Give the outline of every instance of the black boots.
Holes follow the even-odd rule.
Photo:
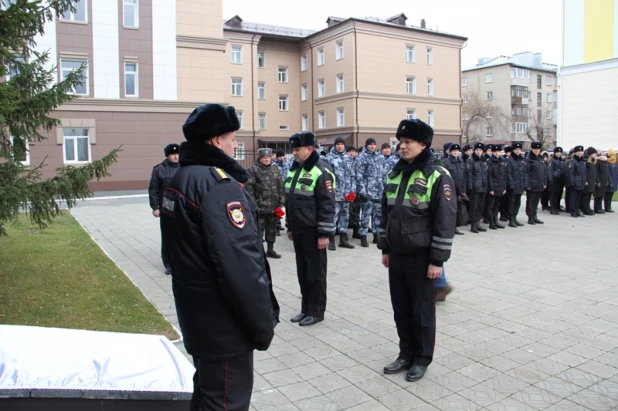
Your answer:
[[[532,216],[533,220],[536,224],[544,224],[544,222],[538,219],[537,215],[536,214],[536,213]]]
[[[500,224],[498,218],[497,214],[496,216],[493,216],[493,219],[495,227],[499,229],[505,229],[505,226]]]
[[[278,259],[281,258],[281,255],[277,254],[274,250],[274,243],[270,242],[267,242],[268,246],[266,256],[272,258]]]
[[[353,233],[352,238],[355,239],[360,239],[361,237],[359,232],[359,228],[358,227],[354,227],[353,229]]]
[[[378,242],[378,237],[375,233],[373,236],[372,242],[373,244],[377,244]]]
[[[329,237],[329,241],[328,250],[332,251],[336,250],[335,242],[334,238],[336,237],[334,235],[330,235]]]
[[[536,223],[532,216],[528,216],[528,224],[531,225],[536,225]]]
[[[477,230],[480,232],[486,232],[487,230],[487,229],[480,225],[480,220],[477,220],[476,223]]]
[[[515,217],[509,217],[509,227],[516,228],[519,226],[516,223]]]
[[[360,236],[361,242],[361,247],[369,247],[369,244],[367,240],[367,236],[366,235],[362,235]]]
[[[473,233],[479,233],[479,232],[476,220],[471,222],[471,227],[470,231]]]
[[[464,235],[463,231],[462,233],[456,226],[455,231],[455,235]]]
[[[349,243],[347,234],[340,234],[340,238],[339,247],[342,248],[353,249],[355,248],[354,245],[353,245]]]
[[[493,230],[497,230],[496,224],[496,220],[492,217],[494,216],[490,216],[489,219],[489,229]]]

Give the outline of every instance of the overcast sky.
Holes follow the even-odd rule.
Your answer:
[[[237,14],[245,21],[250,22],[285,26],[315,30],[320,30],[326,27],[326,20],[329,15],[340,17],[365,17],[369,16],[385,18],[404,12],[408,18],[407,23],[419,27],[421,19],[425,18],[428,28],[468,37],[468,42],[462,53],[462,64],[464,68],[476,64],[478,57],[494,57],[500,55],[512,55],[519,52],[530,51],[542,53],[544,62],[552,64],[561,64],[561,10],[562,0],[387,0],[377,1],[347,0],[223,0],[223,18],[228,19]]]

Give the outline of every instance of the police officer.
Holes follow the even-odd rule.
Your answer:
[[[240,126],[234,107],[215,104],[207,104],[194,109],[183,126],[183,132],[187,141],[182,143],[180,154],[180,168],[164,195],[162,206],[163,227],[172,269],[172,284],[179,323],[187,352],[192,355],[196,369],[191,410],[249,410],[253,382],[253,350],[267,350],[274,336],[274,328],[278,320],[278,305],[272,291],[269,268],[264,252],[257,222],[257,206],[241,185],[249,179],[247,173],[232,157],[237,146],[235,132]]]
[[[521,206],[521,199],[524,190],[528,185],[528,174],[526,173],[524,160],[521,154],[522,143],[513,143],[511,155],[507,161],[507,193],[509,197],[509,227],[516,228],[524,225],[517,220],[518,213]]]
[[[537,216],[539,202],[540,202],[543,191],[547,185],[547,168],[540,154],[541,148],[541,143],[537,142],[532,142],[531,147],[531,151],[525,161],[525,166],[528,179],[526,206],[526,213],[528,216],[528,224],[532,225],[539,224],[543,224],[543,221],[539,220]]]
[[[476,233],[488,231],[484,227],[480,226],[487,190],[487,163],[483,161],[484,143],[474,143],[474,151],[471,157],[467,160],[466,165],[467,189],[468,195],[470,199],[470,212],[471,232]]]
[[[313,133],[306,131],[292,135],[289,139],[295,160],[289,169],[285,184],[285,194],[287,217],[288,238],[293,241],[296,256],[297,274],[302,295],[301,312],[290,320],[299,323],[300,326],[311,326],[323,320],[326,304],[327,248],[330,236],[335,232],[335,179],[328,166],[314,149],[315,137]]]
[[[363,151],[355,161],[354,165],[355,169],[357,194],[361,200],[362,207],[360,235],[362,247],[368,247],[367,235],[369,230],[370,219],[374,236],[374,243],[377,243],[377,230],[381,213],[380,208],[380,201],[382,194],[384,175],[384,158],[376,149],[376,140],[372,138],[367,138]]]
[[[509,221],[508,216],[508,194],[505,194],[501,199],[500,207],[499,212],[500,210],[500,216],[499,221],[504,222]],[[504,150],[504,155],[501,156],[506,166],[507,161],[512,151],[512,146],[505,146],[503,150]]]
[[[582,145],[574,147],[573,152],[573,156],[568,163],[567,170],[565,170],[566,183],[570,190],[569,203],[569,209],[571,216],[575,218],[582,217],[580,209],[583,195],[587,185],[586,165],[583,158],[584,148]]]
[[[449,172],[455,184],[455,192],[457,200],[457,206],[463,208],[468,200],[466,192],[467,181],[466,180],[466,169],[464,163],[460,157],[460,150],[461,148],[459,144],[454,143],[449,146],[449,155],[444,161],[444,166]],[[463,233],[456,228],[454,233],[458,235],[463,235]]]
[[[355,187],[356,183],[353,171],[353,160],[345,152],[345,140],[341,137],[337,137],[333,146],[327,156],[327,160],[335,176],[336,183],[335,194],[336,200],[335,219],[336,227],[340,237],[339,247],[353,250],[354,246],[349,243],[347,234],[349,221],[349,213],[350,203],[353,203],[355,199]],[[329,237],[329,250],[336,250],[335,241],[335,236],[334,234]]]
[[[550,214],[554,215],[558,215],[560,210],[560,204],[565,183],[565,165],[563,155],[563,149],[560,147],[555,147],[553,153],[553,155],[550,161],[548,169],[548,181],[550,188]]]
[[[506,228],[502,225],[498,222],[498,215],[502,197],[506,194],[506,162],[500,155],[501,147],[498,145],[493,145],[491,149],[493,154],[487,162],[488,168],[488,208],[489,228],[493,230]]]
[[[179,152],[180,146],[174,143],[170,143],[164,148],[164,152],[166,159],[154,167],[152,171],[149,187],[149,201],[153,216],[159,219],[164,190],[168,187],[171,180],[179,168]],[[161,235],[161,256],[166,275],[171,275],[171,270],[167,254],[165,242],[165,238],[163,235],[162,222],[160,219]]]
[[[436,331],[435,310],[435,279],[441,275],[444,262],[450,258],[455,229],[457,201],[454,189],[455,185],[447,170],[434,164],[430,148],[433,137],[433,128],[420,120],[401,120],[395,136],[401,141],[401,159],[388,175],[382,199],[382,217],[379,230],[378,248],[382,250],[382,262],[389,272],[389,283],[395,321],[398,334],[400,351],[397,359],[383,369],[385,374],[393,374],[408,370],[406,380],[411,381],[421,380],[433,358]]]
[[[285,214],[282,208],[284,204],[284,184],[279,172],[279,168],[271,164],[272,149],[268,148],[260,148],[257,153],[257,163],[247,170],[249,177],[245,185],[247,191],[257,204],[258,209],[260,234],[267,241],[267,257],[278,259],[282,256],[274,251],[274,244],[276,239],[277,227],[277,222]]]

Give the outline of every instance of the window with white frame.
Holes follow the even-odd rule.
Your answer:
[[[286,95],[280,95],[279,98],[279,110],[282,111],[288,111],[289,109],[289,97]]]
[[[427,63],[428,65],[432,65],[433,63],[433,51],[432,47],[427,47]]]
[[[138,62],[124,62],[125,76],[125,97],[138,97],[139,93],[138,78]]]
[[[414,109],[407,109],[406,115],[406,119],[408,120],[412,120],[416,119],[416,110]]]
[[[258,129],[261,130],[265,130],[266,128],[266,113],[258,113]]]
[[[9,62],[8,65],[6,75],[5,74],[7,83],[11,78],[13,78],[19,74],[19,69],[16,65]],[[16,63],[24,63],[24,61],[23,57],[16,56],[14,59]]]
[[[300,70],[302,71],[306,71],[307,69],[307,57],[306,55],[302,55],[300,59]]]
[[[345,115],[344,108],[337,108],[337,126],[340,127],[344,126],[345,124]]]
[[[415,63],[416,58],[415,47],[414,45],[406,45],[406,62],[409,63]]]
[[[28,141],[23,139],[19,139],[17,144],[15,141],[13,136],[10,136],[10,144],[13,146],[20,144],[19,150],[21,155],[16,154],[15,148],[13,148],[13,154],[16,161],[20,161],[24,165],[30,165],[30,154],[29,149],[30,149]]]
[[[303,131],[307,131],[309,127],[308,119],[308,115],[307,114],[303,114],[301,117],[301,130]]]
[[[258,94],[258,99],[265,99],[265,82],[258,82],[258,90],[257,88]]]
[[[83,78],[81,82],[74,85],[68,92],[72,94],[81,95],[89,95],[89,89],[87,60],[73,59],[67,59],[61,58],[61,68],[62,80],[65,80],[71,72],[79,70],[82,65],[86,66],[82,72]]]
[[[515,67],[511,67],[511,78],[530,79],[530,70]]]
[[[325,62],[324,48],[320,48],[318,49],[317,50],[317,66],[322,66],[326,63]]]
[[[88,128],[63,128],[63,135],[64,136],[63,143],[64,163],[86,163],[90,161],[91,157],[91,149]]]
[[[123,23],[124,27],[133,28],[139,28],[139,11],[138,6],[139,8],[138,0],[123,0]]]
[[[232,96],[242,96],[243,94],[243,80],[240,78],[232,78],[232,93],[231,91]]]
[[[541,89],[542,87],[542,75],[537,75],[537,89]]]
[[[463,119],[464,121],[468,121],[469,119],[469,114],[465,112],[463,114]]]
[[[493,99],[493,92],[491,91],[487,91],[486,94],[486,100],[488,101],[492,101]]]
[[[342,74],[340,74],[336,76],[336,91],[337,93],[341,93],[344,92],[344,75]]]
[[[287,83],[288,81],[288,68],[286,67],[279,67],[278,72],[278,81],[281,83]]]
[[[547,120],[551,120],[552,118],[552,110],[548,110],[546,113],[546,118]]]
[[[528,111],[528,118],[532,118],[532,109],[529,108]]]
[[[487,126],[486,129],[486,136],[491,136],[493,135],[493,131],[491,126]]]
[[[242,46],[232,46],[231,49],[231,62],[234,64],[242,64]]]
[[[552,101],[552,93],[547,93],[547,100],[545,100],[549,103],[553,102]]]
[[[324,80],[318,80],[318,97],[324,97],[325,95],[325,84]]]
[[[264,52],[258,52],[257,55],[257,62],[258,68],[264,68],[265,66],[265,56]]]
[[[427,81],[427,93],[429,96],[433,96],[434,92],[434,83],[433,79],[429,78]]]
[[[306,83],[301,85],[301,100],[304,101],[308,100],[308,86]]]
[[[325,112],[323,111],[319,111],[318,114],[318,128],[320,128],[321,129],[326,127],[326,119]]]
[[[492,83],[493,81],[493,74],[491,73],[487,73],[485,78],[485,82],[488,83]]]
[[[434,111],[432,110],[428,110],[428,115],[427,120],[428,118],[427,124],[432,127],[434,126]]]
[[[552,77],[548,75],[547,77],[546,75],[546,85],[552,85]]]
[[[279,130],[283,131],[288,130],[289,130],[289,125],[280,125],[279,128]]]
[[[71,2],[75,10],[73,11],[69,9],[60,17],[60,20],[68,21],[81,22],[87,22],[87,0],[75,0]]]
[[[416,94],[416,80],[414,76],[408,76],[406,79],[406,93],[412,95]]]
[[[515,122],[517,123],[512,123],[512,133],[524,133],[526,132],[528,128],[528,124],[524,122]]]
[[[462,97],[463,104],[467,104],[469,101],[469,99],[468,94],[463,94]]]
[[[343,40],[340,40],[336,42],[336,60],[339,60],[343,58],[344,56],[344,51]]]
[[[244,121],[243,112],[242,110],[238,110],[236,111],[237,119],[238,117],[240,127],[238,128],[243,129],[244,127]]]
[[[537,105],[541,106],[542,104],[542,94],[541,92],[537,92]]]
[[[245,160],[245,143],[243,142],[237,142],[237,144],[238,148],[235,149],[234,158],[236,160]]]
[[[468,85],[468,78],[466,77],[462,77],[462,87],[467,87]]]

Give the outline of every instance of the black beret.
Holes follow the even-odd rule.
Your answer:
[[[531,144],[531,148],[534,149],[541,149],[542,146],[540,142],[532,142]]]
[[[398,141],[402,137],[410,138],[423,144],[428,148],[430,148],[432,143],[434,133],[432,127],[422,121],[423,120],[417,119],[409,120],[405,119],[400,122],[396,134]]]
[[[460,150],[461,152],[461,148],[459,144],[453,143],[454,144],[450,144],[449,149],[448,147],[449,152],[453,150]]]
[[[562,148],[558,146],[559,147],[555,147],[553,151],[555,153],[563,153],[563,149]]]
[[[580,145],[577,146],[573,148],[573,152],[577,152],[582,151],[582,152],[584,151],[584,147]]]
[[[512,146],[512,150],[519,149],[523,148],[521,143],[513,143]]]
[[[298,133],[297,133],[290,136],[289,139],[290,146],[293,148],[307,146],[311,146],[315,147],[316,143],[315,135],[311,132],[307,131],[303,131]]]
[[[183,133],[187,141],[205,141],[217,136],[230,132],[237,131],[240,127],[240,122],[236,114],[234,106],[223,106],[219,104],[205,104],[193,110],[182,127]]]
[[[356,151],[356,147],[353,145],[348,145],[346,148],[346,152],[352,151]]]
[[[174,154],[179,153],[180,147],[179,145],[175,143],[170,143],[172,144],[168,144],[164,149],[164,152],[166,157],[172,154]]]
[[[467,144],[465,146],[464,144],[462,151],[464,152],[474,148],[471,146],[473,145]]]
[[[340,144],[344,144],[345,146],[345,139],[342,137],[337,137],[334,142],[334,145]]]
[[[391,148],[391,145],[388,143],[383,143],[381,147],[381,151],[382,150],[386,148]]]
[[[483,143],[477,142],[479,143],[475,143],[473,147],[474,150],[479,149],[483,149],[481,150],[485,151],[485,145]]]
[[[509,153],[513,151],[511,150],[513,150],[511,146],[505,146],[504,149],[505,153]]]

